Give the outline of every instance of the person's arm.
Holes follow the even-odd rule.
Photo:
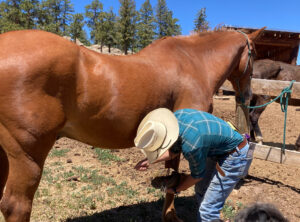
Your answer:
[[[178,186],[176,188],[176,192],[180,192],[185,190],[194,185],[202,179],[203,178],[194,178],[190,175],[187,175],[189,176],[184,177],[180,182]],[[174,194],[174,188],[169,188],[165,191],[168,193]]]
[[[176,154],[173,153],[169,150],[167,151],[154,162],[153,163],[153,164],[163,161],[167,161],[172,159],[179,155],[179,154],[180,153]],[[148,169],[150,164],[147,158],[145,159],[144,159],[139,162],[138,163],[138,164],[133,168],[140,171],[144,171]]]

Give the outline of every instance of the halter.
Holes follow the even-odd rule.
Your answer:
[[[248,68],[249,62],[251,58],[252,54],[250,46],[249,38],[248,38],[247,34],[246,34],[243,32],[239,30],[236,31],[244,35],[247,41],[248,51],[248,56],[246,66],[244,70],[243,75],[241,77],[245,74]]]
[[[243,32],[239,30],[236,31],[244,35],[247,41],[248,51],[248,55],[246,65],[242,75],[238,78],[237,77],[236,82],[240,96],[241,100],[243,106],[245,106],[245,99],[242,93],[241,92],[240,88],[240,84],[239,84],[242,77],[245,75],[248,68],[249,64],[252,54],[250,46],[249,38],[248,38],[247,34],[246,34]]]

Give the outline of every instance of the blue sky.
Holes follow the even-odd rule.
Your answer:
[[[199,10],[204,7],[206,8],[207,20],[212,28],[220,24],[222,24],[242,27],[259,28],[265,26],[269,29],[276,30],[282,30],[296,32],[300,32],[300,0],[290,0],[286,1],[280,0],[254,0],[250,1],[244,0],[226,0],[228,1],[220,0],[166,0],[168,8],[173,11],[174,17],[179,19],[179,23],[182,29],[182,35],[188,35],[193,28],[193,22]],[[118,0],[99,0],[103,3],[105,12],[112,6],[117,14],[120,5]],[[72,0],[76,12],[84,12],[84,6],[91,3],[93,0]],[[143,4],[144,0],[135,0],[137,9]],[[156,6],[158,0],[150,0],[152,6]],[[298,58],[298,64],[300,64],[300,55]]]

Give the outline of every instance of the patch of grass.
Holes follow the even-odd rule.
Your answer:
[[[129,198],[132,198],[139,194],[138,192],[134,190],[129,187],[128,186],[126,182],[122,182],[121,184],[117,185],[116,185],[113,187],[107,189],[107,193],[109,196],[118,195],[125,195]]]
[[[76,208],[83,209],[85,208],[93,210],[96,209],[96,203],[93,197],[89,196],[85,196],[85,194],[79,193],[72,193],[72,198],[76,199],[76,201],[75,201],[77,206],[76,207]]]
[[[147,193],[150,194],[151,193],[155,193],[156,189],[152,187],[148,187],[147,189]]]
[[[49,165],[52,166],[62,166],[63,163],[59,161],[57,161],[51,164]]]
[[[46,180],[48,183],[52,183],[53,181],[53,175],[52,177],[53,173],[50,168],[46,167],[43,169],[43,173],[42,178]]]
[[[66,154],[67,153],[71,150],[69,149],[52,149],[49,155],[51,157],[64,157]]]
[[[55,186],[58,190],[61,190],[62,189],[62,185],[60,183],[56,183]]]
[[[67,171],[69,172],[63,172],[62,177],[65,179],[67,179],[75,175],[76,174],[72,171]]]
[[[240,202],[236,202],[236,204],[233,204],[231,200],[228,200],[225,204],[222,210],[223,218],[223,219],[228,220],[233,220],[236,215],[238,212],[239,211],[244,208],[243,204]]]
[[[105,203],[109,205],[112,207],[116,207],[116,203],[114,201],[110,200]]]
[[[42,191],[41,192],[43,196],[49,196],[49,190],[45,188],[44,188],[40,190]]]
[[[119,162],[121,161],[125,161],[124,160],[115,155],[111,152],[111,150],[96,148],[95,151],[96,154],[98,159],[104,164],[109,164],[111,160],[112,161]]]
[[[102,185],[103,183],[108,184],[110,184],[115,185],[116,183],[112,178],[108,178],[101,175],[100,176],[97,170],[92,170],[90,174],[85,174],[81,177],[81,181],[87,183],[92,182],[93,185]]]

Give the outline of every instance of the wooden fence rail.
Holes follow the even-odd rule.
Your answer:
[[[280,94],[282,90],[290,85],[290,81],[267,80],[265,79],[256,79],[252,78],[251,85],[253,94],[264,95],[273,96],[277,96]],[[291,98],[294,99],[299,99],[300,101],[300,82],[296,82],[293,84]],[[230,82],[228,81],[224,81],[226,82],[222,85],[220,89],[228,91],[234,91]]]
[[[253,143],[251,144],[255,146],[254,157],[265,160],[285,164],[289,164],[293,165],[300,166],[300,152],[286,150],[284,155],[281,153],[281,149],[276,147],[272,147]],[[251,84],[253,94],[264,95],[275,97],[279,95],[282,91],[282,90],[290,85],[290,81],[264,80],[266,79],[252,79]],[[243,132],[249,132],[249,117],[248,110],[240,104],[236,104],[236,124],[240,130],[241,128]],[[292,89],[291,98],[296,100],[300,100],[300,82],[294,82]],[[226,80],[225,83],[219,88],[227,91],[234,91],[230,82]]]

